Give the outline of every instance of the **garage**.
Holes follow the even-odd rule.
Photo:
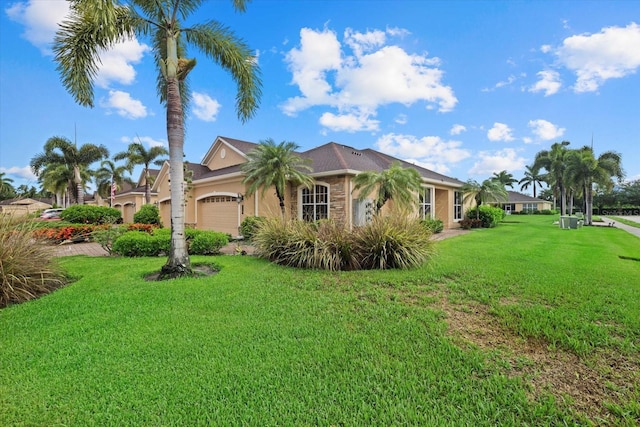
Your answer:
[[[224,232],[236,237],[239,233],[238,228],[240,224],[239,206],[237,197],[233,196],[220,195],[218,196],[211,196],[203,198],[198,201],[198,228]]]
[[[123,222],[126,223],[133,223],[134,221],[135,205],[132,203],[128,203],[124,205],[123,210]]]

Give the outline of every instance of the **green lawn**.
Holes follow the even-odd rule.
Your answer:
[[[165,259],[138,259],[71,257],[59,261],[78,281],[39,300],[0,310],[0,426],[94,425],[98,426],[231,425],[571,425],[636,425],[640,420],[640,251],[637,237],[611,227],[584,227],[578,230],[562,230],[552,224],[554,217],[515,215],[495,229],[475,231],[437,243],[437,255],[420,270],[330,273],[277,267],[257,258],[236,256],[192,257],[193,262],[213,262],[221,272],[208,278],[146,283],[143,276],[160,268]]]

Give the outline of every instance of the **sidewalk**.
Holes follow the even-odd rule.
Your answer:
[[[606,224],[613,223],[613,227],[621,229],[626,231],[633,235],[634,235],[640,238],[640,228],[629,226],[625,224],[621,223],[609,218],[601,216],[602,219]]]

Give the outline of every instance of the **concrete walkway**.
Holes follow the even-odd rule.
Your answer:
[[[618,228],[626,231],[633,235],[634,235],[640,238],[640,228],[636,227],[629,226],[609,218],[601,216],[602,220],[607,224],[612,223],[615,228]],[[640,217],[626,217],[624,218],[636,222],[640,222]]]

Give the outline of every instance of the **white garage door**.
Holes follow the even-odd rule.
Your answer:
[[[239,225],[239,206],[236,197],[228,196],[212,196],[200,200],[198,208],[199,224],[199,228],[217,231],[227,233],[237,237],[239,233],[238,229]]]

